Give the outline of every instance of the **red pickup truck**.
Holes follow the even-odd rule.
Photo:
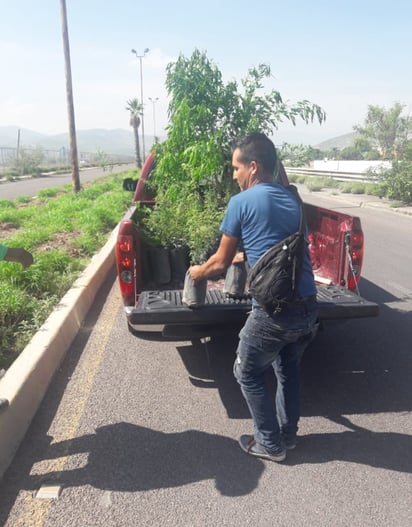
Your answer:
[[[251,298],[247,294],[239,298],[233,298],[223,292],[223,280],[209,281],[205,305],[193,310],[182,303],[182,278],[173,279],[173,273],[169,274],[170,282],[156,281],[153,271],[159,262],[155,261],[154,252],[141,234],[136,213],[136,203],[153,206],[155,198],[146,184],[150,180],[156,162],[152,154],[148,156],[134,191],[133,206],[120,222],[116,247],[116,260],[118,279],[129,329],[136,336],[153,340],[187,340],[218,335],[223,332],[237,330],[242,326],[251,307]],[[378,316],[378,305],[359,296],[357,286],[360,279],[364,252],[364,240],[360,218],[304,203],[309,232],[309,248],[318,291],[317,297],[321,320],[343,319]],[[163,248],[162,257],[168,259],[168,248]],[[287,184],[287,177],[284,173],[283,183]]]

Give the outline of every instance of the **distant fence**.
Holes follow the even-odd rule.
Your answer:
[[[64,147],[58,150],[53,150],[38,148],[30,148],[22,147],[19,149],[11,147],[0,147],[0,172],[2,173],[10,171],[18,165],[20,159],[23,155],[27,157],[29,156],[36,157],[41,167],[45,167],[70,166],[69,150]],[[133,162],[134,156],[115,154],[109,154],[99,151],[94,153],[86,152],[78,152],[79,163],[84,164],[100,164],[104,161],[107,163],[116,164]]]
[[[362,174],[371,169],[375,171],[380,171],[391,168],[391,162],[387,160],[335,160],[326,158],[321,160],[314,160],[308,168],[316,170],[337,172]]]
[[[309,176],[326,177],[330,177],[337,180],[344,181],[370,182],[374,182],[378,179],[372,176],[372,177],[364,173],[353,172],[349,172],[326,170],[318,170],[307,168],[303,168],[285,167],[286,172],[292,174]]]

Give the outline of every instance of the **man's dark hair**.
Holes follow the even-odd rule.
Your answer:
[[[259,163],[262,167],[263,171],[271,174],[275,174],[278,163],[278,159],[275,147],[273,143],[265,134],[257,132],[253,132],[235,141],[232,150],[239,149],[239,160],[243,163],[249,163],[252,161]]]

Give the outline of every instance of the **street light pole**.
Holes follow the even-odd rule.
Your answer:
[[[142,55],[139,55],[135,49],[132,49],[131,52],[134,53],[139,60],[140,68],[140,83],[141,105],[141,114],[142,134],[142,153],[143,163],[145,160],[145,143],[144,120],[144,115],[143,92],[143,81],[142,62],[142,58],[150,51],[149,48],[145,48]]]
[[[156,137],[156,129],[155,110],[155,105],[159,98],[157,97],[154,99],[153,100],[150,96],[149,99],[152,103],[153,111],[153,132],[154,140],[155,144],[157,142]]]

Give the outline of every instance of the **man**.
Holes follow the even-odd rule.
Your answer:
[[[254,300],[252,310],[240,334],[234,373],[247,403],[254,423],[254,435],[241,435],[239,442],[242,449],[250,455],[279,462],[286,458],[286,449],[293,449],[296,445],[296,436],[300,414],[300,361],[305,348],[315,335],[318,327],[318,310],[316,302],[316,291],[309,253],[306,247],[302,274],[299,286],[299,298],[279,312],[268,314]],[[230,265],[240,242],[251,267],[268,249],[298,229],[300,221],[300,206],[292,192],[274,182],[278,161],[274,144],[262,133],[252,133],[237,141],[233,150],[232,162],[234,179],[239,185],[241,192],[230,199],[225,216],[221,225],[222,237],[217,251],[203,264],[190,267],[190,275],[194,281],[220,274]],[[276,408],[272,401],[271,391],[265,380],[265,372],[272,367],[277,379]]]
[[[31,253],[26,250],[22,248],[13,248],[5,246],[0,243],[0,261],[7,261],[20,263],[24,268],[26,268],[33,264],[33,257]]]

